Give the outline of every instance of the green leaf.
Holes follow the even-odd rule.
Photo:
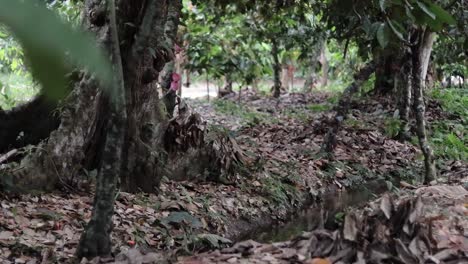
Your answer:
[[[434,20],[436,19],[436,15],[432,12],[431,11],[425,4],[419,1],[416,2],[419,8],[430,17]]]
[[[167,224],[180,224],[185,223],[189,225],[190,227],[195,228],[201,228],[204,226],[203,225],[199,219],[191,215],[190,213],[182,211],[183,212],[173,212],[168,216],[167,217],[162,219],[160,223]]]
[[[440,20],[440,22],[452,25],[456,24],[456,20],[454,19],[452,15],[451,15],[445,10],[441,7],[440,6],[433,3],[428,2],[429,8],[433,14],[435,14],[437,18],[437,20]]]
[[[407,5],[405,5],[405,11],[407,16],[412,22],[416,21],[416,17],[413,14],[410,7]]]
[[[22,1],[0,0],[0,23],[7,26],[22,45],[32,73],[33,77],[40,82],[46,95],[53,99],[59,99],[67,94],[66,87],[67,81],[65,76],[71,69],[67,61],[86,68],[94,74],[99,80],[103,81],[106,87],[111,83],[112,73],[110,65],[105,57],[96,46],[94,40],[89,36],[72,28],[71,26],[64,23],[58,16],[48,9],[42,4],[35,1]]]
[[[389,40],[389,36],[386,24],[385,23],[381,23],[376,33],[376,36],[379,43],[382,48],[385,48],[388,44]]]
[[[397,30],[392,21],[393,20],[388,19],[387,22],[389,26],[395,35],[401,40],[405,41],[405,40],[402,33],[398,30]]]

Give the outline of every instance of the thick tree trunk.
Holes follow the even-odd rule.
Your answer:
[[[162,175],[161,171],[165,160],[161,146],[165,130],[168,125],[168,118],[161,108],[156,83],[157,77],[166,62],[172,59],[172,51],[165,50],[163,43],[165,39],[164,33],[167,11],[167,0],[146,1],[142,0],[123,0],[117,2],[117,28],[120,44],[127,102],[127,120],[121,179],[121,190],[133,192],[141,190],[148,192],[154,191]],[[90,76],[81,74],[60,111],[61,126],[50,134],[49,139],[35,148],[34,152],[23,158],[20,165],[22,169],[10,174],[8,181],[17,186],[22,186],[25,190],[38,189],[45,190],[54,188],[58,184],[70,187],[89,171],[98,168],[103,156],[107,120],[109,119],[108,103],[106,98],[102,93],[97,82]],[[108,35],[108,17],[105,0],[86,0],[85,5],[83,23],[88,30],[95,34],[99,43],[105,48],[109,48]]]
[[[326,135],[322,147],[322,151],[326,152],[331,154],[335,148],[337,144],[337,139],[336,141],[337,134],[349,111],[352,97],[357,93],[364,82],[369,79],[370,75],[375,71],[375,64],[372,60],[364,66],[354,77],[354,81],[351,85],[346,88],[341,97],[336,108],[336,114],[330,125],[329,130]]]
[[[435,33],[431,32],[427,29],[420,29],[416,32],[418,38],[419,44],[414,46],[411,48],[412,54],[412,61],[413,67],[412,71],[413,101],[413,108],[416,119],[416,133],[418,137],[421,150],[424,156],[425,170],[425,176],[423,180],[426,183],[436,179],[437,173],[434,159],[434,155],[427,138],[425,115],[424,90],[426,84],[425,79],[427,68],[427,64],[425,65],[427,58],[429,57],[432,50],[432,45],[435,37]]]
[[[84,257],[91,258],[98,256],[108,256],[111,252],[111,240],[110,235],[112,228],[112,218],[114,210],[114,204],[117,180],[122,171],[124,141],[127,115],[126,108],[126,97],[119,41],[118,37],[115,10],[115,0],[107,0],[108,31],[106,35],[108,39],[106,41],[111,51],[111,59],[113,68],[114,83],[113,81],[111,100],[108,100],[108,107],[110,111],[109,118],[106,126],[107,130],[102,162],[99,169],[96,184],[96,191],[94,200],[92,216],[81,237],[77,252],[77,256],[80,258]]]
[[[274,80],[273,93],[273,97],[278,98],[279,98],[281,91],[282,86],[281,79],[281,65],[279,59],[279,55],[278,44],[276,40],[272,40],[272,50],[273,62]]]

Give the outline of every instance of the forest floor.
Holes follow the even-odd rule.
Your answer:
[[[375,248],[359,244],[377,229],[388,243],[379,248],[385,250],[389,247],[399,254],[395,261],[406,263],[414,257],[446,259],[468,251],[468,195],[466,189],[468,178],[468,163],[459,159],[441,158],[439,165],[441,178],[431,186],[416,186],[416,180],[422,173],[421,154],[416,146],[409,142],[402,143],[391,138],[397,128],[393,118],[394,107],[389,100],[369,98],[353,105],[353,110],[338,136],[339,142],[333,160],[320,154],[320,147],[327,129],[327,123],[333,115],[332,108],[338,97],[327,93],[299,94],[286,94],[278,100],[244,92],[240,102],[237,97],[208,102],[203,100],[189,102],[208,121],[209,129],[223,132],[233,139],[249,161],[236,176],[235,182],[228,184],[216,182],[180,182],[164,181],[158,195],[118,193],[114,218],[113,243],[117,263],[160,263],[162,258],[174,260],[178,256],[219,248],[228,248],[191,257],[179,257],[180,263],[333,263],[347,259],[386,259],[385,251],[374,252]],[[57,193],[8,196],[0,197],[0,263],[71,263],[82,230],[91,214],[92,194],[74,194]],[[438,103],[431,101],[428,114],[431,123],[454,121],[463,123],[458,115],[443,111]],[[282,226],[307,208],[306,218],[319,219],[301,230],[281,232]],[[375,194],[357,198],[350,196],[338,197],[357,188],[364,188]],[[384,192],[392,194],[367,205],[367,210],[361,204],[372,197],[381,197]],[[362,206],[346,216],[343,212],[350,211],[348,205]],[[316,240],[329,241],[318,247]],[[232,242],[246,241],[229,248]],[[132,262],[125,259],[138,259],[142,262]],[[416,193],[423,198],[419,200],[414,197]],[[249,241],[261,239],[264,243]],[[333,221],[337,225],[324,225]],[[113,262],[114,258],[100,262]],[[301,235],[301,231],[313,231]],[[371,223],[365,226],[358,223]]]

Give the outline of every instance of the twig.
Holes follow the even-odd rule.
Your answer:
[[[16,149],[14,149],[1,156],[0,157],[0,164],[1,164],[8,160],[12,157],[16,155],[19,151]]]

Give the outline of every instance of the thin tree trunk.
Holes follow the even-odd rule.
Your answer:
[[[401,60],[402,67],[398,75],[396,75],[395,82],[398,88],[399,100],[399,115],[401,123],[398,138],[403,141],[411,139],[410,126],[410,119],[412,96],[412,70],[411,52],[407,48],[404,53],[405,53]]]
[[[208,73],[206,70],[206,77],[205,75],[206,79],[206,83],[207,95],[207,99],[209,103],[210,100],[210,95],[209,80]]]
[[[274,80],[273,93],[273,97],[278,98],[279,98],[281,91],[282,84],[281,83],[281,65],[279,59],[279,54],[278,45],[277,41],[273,39],[272,42],[272,50],[273,62]]]
[[[424,82],[426,82],[430,61],[430,57],[432,52],[433,44],[435,40],[437,35],[433,32],[428,32],[426,29],[426,33],[424,35],[423,43],[421,43],[421,49],[420,53],[421,59],[420,57],[421,63],[421,68],[422,66],[421,73],[421,77]]]
[[[284,89],[289,90],[290,88],[289,84],[290,86],[288,71],[288,64],[283,64],[281,67],[281,82]]]
[[[360,88],[365,81],[369,79],[370,75],[375,71],[375,64],[372,60],[364,66],[354,77],[354,81],[351,85],[346,88],[341,97],[336,108],[336,114],[330,126],[329,130],[324,139],[322,147],[322,151],[328,153],[332,153],[335,148],[337,144],[337,139],[336,141],[337,134],[349,111],[350,107],[351,100],[354,95],[359,92]]]
[[[258,95],[259,89],[259,80],[256,78],[254,78],[252,82],[252,88],[256,95],[257,93]]]
[[[165,65],[163,70],[164,74],[162,77],[161,86],[163,89],[165,94],[163,100],[166,107],[167,114],[169,118],[172,118],[173,114],[176,104],[176,91],[169,91],[170,86],[172,81],[172,74],[175,72],[182,75],[182,73],[178,68],[176,64],[177,54],[175,54],[172,60]],[[174,47],[176,44],[177,31],[179,23],[182,6],[182,0],[172,0],[168,2],[168,9],[167,20],[165,24],[164,32],[165,36],[165,41],[168,47]],[[181,90],[181,84],[179,88],[178,86],[178,91]],[[180,84],[183,83],[181,79]]]
[[[434,40],[434,33],[427,30],[421,29],[416,33],[418,34],[419,44],[412,47],[412,61],[413,67],[412,71],[413,101],[413,108],[416,119],[416,133],[418,137],[421,150],[424,156],[425,171],[425,175],[423,182],[427,183],[436,179],[437,170],[436,170],[433,151],[428,141],[426,127],[425,114],[424,91],[426,83],[424,77],[426,76],[427,66],[424,65],[426,58],[430,55],[432,48],[432,43]]]
[[[107,0],[107,11],[109,19],[109,45],[111,49],[111,58],[112,62],[114,79],[111,98],[109,101],[110,116],[107,126],[107,132],[102,161],[97,178],[96,187],[92,216],[81,237],[77,252],[77,256],[80,258],[84,257],[91,258],[98,256],[109,256],[111,252],[111,242],[110,235],[112,228],[112,218],[114,210],[114,203],[117,180],[122,171],[122,153],[124,145],[125,133],[125,128],[127,120],[126,105],[126,97],[122,65],[116,20],[115,4],[114,0]]]
[[[321,43],[320,56],[319,60],[321,64],[322,74],[320,82],[320,86],[323,87],[325,87],[328,83],[328,76],[329,66],[328,61],[326,57],[327,45],[327,40],[325,37]]]

